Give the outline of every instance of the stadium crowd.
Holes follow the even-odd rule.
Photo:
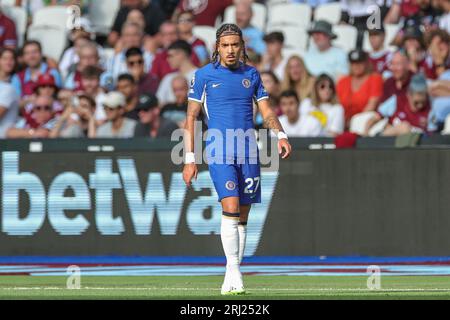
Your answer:
[[[41,42],[29,39],[20,44],[14,20],[2,9],[0,15],[0,138],[100,138],[169,137],[176,128],[183,127],[187,109],[187,98],[191,80],[199,67],[209,63],[214,48],[207,41],[194,35],[195,26],[217,26],[226,9],[234,5],[234,20],[243,31],[251,64],[259,70],[271,103],[288,135],[292,137],[335,137],[349,130],[365,136],[385,135],[392,136],[413,132],[439,134],[444,128],[450,109],[450,0],[354,0],[340,1],[340,25],[351,25],[357,27],[358,35],[353,48],[347,51],[335,44],[334,24],[322,19],[308,21],[307,34],[310,40],[307,51],[288,50],[283,26],[265,30],[252,24],[254,2],[250,0],[178,0],[122,0],[110,32],[103,36],[95,31],[89,17],[89,1],[15,0],[14,5],[26,8],[30,25],[35,12],[46,6],[79,5],[83,14],[78,25],[68,32],[69,44],[59,60],[44,55]],[[268,1],[256,1],[270,9],[290,2],[308,4],[314,14],[316,8],[333,2],[325,0],[295,1]],[[379,7],[380,23],[371,27],[369,9],[375,5]],[[387,24],[399,27],[391,43],[386,46]],[[262,120],[255,107],[255,124],[262,127]],[[366,36],[369,46],[363,50]]]

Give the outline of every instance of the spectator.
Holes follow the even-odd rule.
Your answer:
[[[283,33],[279,32],[272,32],[264,36],[263,40],[265,41],[266,45],[266,53],[263,55],[261,64],[264,71],[272,71],[277,77],[281,82],[284,77],[284,73],[287,62],[287,58],[282,55],[282,51],[284,43],[284,37]]]
[[[95,39],[95,35],[90,22],[86,17],[80,18],[79,27],[72,29],[69,38],[73,45],[65,50],[59,64],[59,70],[64,80],[68,74],[74,71],[74,67],[79,63],[80,57],[80,51],[83,46],[90,43]],[[96,44],[97,48],[97,54],[99,58],[103,56],[103,48],[99,45]],[[102,64],[105,64],[105,61],[102,61]]]
[[[305,63],[308,70],[313,76],[318,76],[319,74],[326,73],[336,80],[343,75],[348,74],[348,64],[346,54],[342,49],[332,46],[331,40],[336,38],[336,35],[332,33],[332,26],[328,22],[321,20],[314,22],[308,33],[313,39],[314,46],[310,46],[310,47],[304,58]]]
[[[322,136],[324,130],[322,125],[318,118],[310,114],[300,114],[299,107],[300,100],[294,90],[289,90],[281,93],[280,98],[280,104],[283,115],[279,119],[281,124],[288,136],[293,137],[315,137]]]
[[[384,83],[383,88],[383,95],[381,99],[381,103],[392,97],[398,95],[402,93],[405,94],[411,78],[413,74],[409,69],[409,59],[406,54],[403,50],[399,50],[393,54],[392,59],[390,65],[390,72],[392,73],[392,77],[388,78]]]
[[[55,79],[52,75],[48,74],[43,74],[39,76],[34,92],[31,100],[26,104],[24,106],[22,113],[29,117],[34,107],[36,97],[40,97],[43,96],[48,98],[52,101],[51,103],[52,109],[56,115],[63,111],[63,106],[57,99],[59,89],[56,85]]]
[[[187,41],[191,46],[196,55],[200,61],[200,65],[206,65],[210,60],[210,55],[209,50],[212,50],[212,48],[207,48],[207,47],[204,41],[196,37],[193,33],[193,29],[195,25],[195,17],[192,11],[187,11],[180,13],[177,19],[177,28],[179,39]]]
[[[372,28],[368,30],[369,39],[371,50],[369,53],[369,58],[372,65],[373,70],[379,74],[387,77],[389,72],[389,62],[392,57],[392,53],[384,48],[385,36],[385,30],[383,25],[379,28]]]
[[[277,116],[280,116],[282,114],[281,110],[279,106],[279,98],[281,91],[280,82],[276,76],[272,71],[265,71],[261,73],[261,77],[263,84],[263,85],[267,92],[269,96],[269,100],[270,104],[272,107],[276,112]]]
[[[4,14],[1,8],[0,9],[0,48],[5,48],[16,49],[18,41],[17,42],[17,38],[16,27],[14,21]]]
[[[179,128],[177,124],[170,120],[166,118],[160,116],[160,110],[158,107],[158,102],[156,97],[150,96],[145,95],[140,97],[138,106],[137,107],[139,114],[140,121],[136,127],[134,135],[136,137],[140,137],[163,138],[169,139],[174,131]]]
[[[0,82],[0,139],[4,139],[6,137],[6,133],[9,128],[15,125],[16,121],[18,120],[19,110],[19,97],[16,92],[13,86],[8,82],[2,79]],[[2,64],[1,61],[4,58],[0,58],[0,65]],[[5,50],[10,50],[9,48]]]
[[[185,123],[187,111],[188,103],[188,98],[189,82],[181,75],[177,75],[172,79],[171,83],[175,98],[174,102],[167,104],[161,109],[160,116],[165,119],[169,120],[177,124],[181,128],[183,128]]]
[[[421,30],[417,27],[413,26],[406,29],[401,44],[401,48],[404,49],[409,58],[410,64],[409,68],[414,74],[420,72],[425,72],[432,67],[426,59],[426,49],[423,34]]]
[[[175,70],[179,70],[179,72],[173,72],[166,75],[162,80],[156,94],[160,103],[163,105],[169,103],[175,102],[175,97],[174,93],[172,89],[172,80],[179,74],[183,75],[189,83],[194,76],[197,69],[192,63],[190,59],[191,55],[191,47],[186,41],[182,40],[176,40],[168,49],[168,61],[171,69]]]
[[[129,12],[134,9],[137,9],[141,11],[145,19],[145,30],[142,32],[151,37],[155,37],[159,30],[160,26],[165,19],[165,15],[162,11],[159,6],[155,5],[152,1],[142,0],[128,0],[126,6],[122,6],[116,16],[111,33],[109,34],[108,39],[109,44],[114,47],[122,36],[121,31],[123,34],[123,27],[128,17]]]
[[[447,33],[450,33],[450,1],[446,0],[442,0],[441,3],[444,13],[440,18],[439,23],[439,28],[443,30],[447,31]]]
[[[45,96],[40,96],[36,98],[30,115],[20,119],[14,127],[10,128],[7,132],[7,138],[16,139],[47,138],[49,137],[50,131],[54,126],[55,122],[55,113],[52,107],[52,99]]]
[[[138,102],[138,94],[137,96],[138,89],[135,81],[133,77],[129,74],[121,74],[118,79],[117,89],[125,98],[126,102],[124,106],[124,117],[129,118],[135,120],[139,120],[138,113],[135,109]]]
[[[193,0],[180,0],[178,7],[175,10],[173,16],[176,17],[178,16],[179,12],[187,11],[191,11],[194,13],[196,21],[198,25],[204,25],[214,27],[219,16],[223,16],[225,9],[229,6],[233,4],[233,0],[212,1],[208,1],[202,0],[203,1]]]
[[[282,81],[281,90],[285,91],[289,89],[296,91],[299,98],[303,100],[311,96],[313,89],[315,79],[311,76],[306,68],[303,60],[299,56],[295,55],[289,58],[285,68],[284,80]]]
[[[15,71],[16,67],[16,55],[14,50],[7,48],[2,48],[4,49],[0,49],[0,81],[9,83],[11,82],[11,78]]]
[[[134,132],[137,122],[124,116],[125,110],[126,100],[124,96],[119,92],[109,92],[105,97],[103,103],[105,110],[107,118],[107,122],[99,127],[96,133],[96,138],[129,138],[133,137]]]
[[[418,27],[421,26],[428,30],[429,29],[438,26],[439,10],[433,7],[431,0],[422,0],[402,1],[394,1],[385,19],[384,23],[393,24],[401,23],[404,29],[410,26],[414,26]]]
[[[82,93],[90,97],[96,101],[96,106],[95,117],[98,125],[102,124],[106,119],[106,114],[103,106],[103,102],[106,96],[103,90],[100,86],[100,77],[102,73],[101,69],[95,66],[88,66],[82,71],[81,76],[82,85],[84,89]]]
[[[367,53],[361,50],[354,50],[349,53],[350,70],[350,74],[340,79],[337,84],[337,93],[340,101],[345,111],[345,117],[347,124],[353,116],[359,113],[376,110],[383,92],[383,81],[380,75],[372,72],[370,62]]]
[[[300,109],[302,113],[313,112],[314,115],[318,111],[322,113],[326,118],[325,135],[331,137],[335,137],[343,133],[345,128],[345,120],[344,109],[338,102],[335,85],[333,79],[326,74],[322,74],[317,77],[311,99],[306,99],[303,101]]]
[[[251,20],[253,16],[253,11],[251,2],[247,1],[241,1],[236,4],[236,24],[241,28],[245,42],[247,47],[255,51],[258,55],[263,55],[267,49],[263,40],[264,34],[261,30],[251,25]]]
[[[66,78],[64,84],[64,88],[75,91],[83,91],[83,85],[81,79],[81,74],[84,69],[89,66],[93,66],[101,69],[100,62],[100,58],[97,45],[93,42],[89,41],[84,44],[79,50],[79,62],[71,67],[69,73]],[[101,78],[105,79],[107,76],[106,72],[101,74]]]
[[[429,55],[427,61],[427,67],[425,71],[427,78],[435,80],[447,70],[450,69],[450,35],[445,30],[437,29],[429,32],[426,38],[428,50]]]
[[[49,74],[53,76],[58,87],[62,86],[61,78],[59,73],[56,69],[50,68],[48,64],[43,61],[42,48],[39,42],[32,40],[26,42],[23,47],[23,57],[26,68],[12,77],[12,83],[19,95],[23,98],[33,94],[37,79],[42,74]]]
[[[168,74],[177,71],[170,66],[168,59],[168,49],[175,41],[179,40],[177,34],[177,28],[175,24],[171,22],[166,22],[161,25],[161,29],[160,33],[161,35],[161,40],[163,48],[156,54],[155,59],[153,63],[151,73],[157,77],[160,81]],[[200,62],[198,58],[191,48],[191,60],[194,65],[199,66]]]
[[[94,113],[95,113],[96,105],[95,101],[91,97],[84,95],[79,96],[75,96],[70,105],[68,105],[62,114],[57,120],[54,127],[50,133],[50,138],[85,138],[83,137],[95,138],[96,134],[96,123]]]
[[[143,51],[139,48],[129,48],[125,54],[126,58],[127,68],[129,72],[133,77],[138,87],[137,90],[137,95],[139,96],[143,94],[155,94],[159,86],[159,82],[157,78],[153,75],[145,72],[144,63],[144,56]]]
[[[115,54],[109,61],[107,70],[112,76],[116,80],[119,75],[128,72],[126,62],[126,58],[125,54],[128,49],[137,47],[142,49],[144,56],[144,60],[145,72],[149,71],[152,65],[152,62],[154,58],[153,54],[147,51],[143,48],[144,42],[144,36],[143,29],[138,25],[134,23],[128,23],[128,22],[123,25],[122,33],[120,38],[115,47]]]
[[[373,118],[369,120],[366,126],[366,136],[372,126],[384,117],[389,118],[389,122],[384,129],[382,135],[387,136],[396,136],[414,132],[422,133],[427,131],[427,122],[430,109],[429,98],[427,92],[427,85],[425,77],[421,74],[417,74],[413,76],[409,85],[407,94],[402,94],[398,95],[393,99],[391,99],[382,104]]]

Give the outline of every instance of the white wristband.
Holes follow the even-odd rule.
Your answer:
[[[280,131],[277,136],[278,138],[279,139],[277,140],[288,139],[288,137],[286,133]]]
[[[185,160],[185,164],[190,164],[195,163],[195,154],[192,152],[188,152],[187,154],[186,152]]]

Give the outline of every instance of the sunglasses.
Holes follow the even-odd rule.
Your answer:
[[[130,66],[141,65],[143,65],[144,62],[141,58],[140,60],[133,61],[129,61],[126,63]]]
[[[319,87],[320,91],[321,90],[327,89],[332,90],[332,89],[331,85],[327,84],[320,84]]]
[[[52,110],[52,106],[45,105],[47,106],[34,106],[33,111],[50,111]]]

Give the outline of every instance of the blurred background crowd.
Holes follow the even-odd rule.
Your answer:
[[[190,82],[197,69],[208,63],[214,50],[216,28],[224,22],[236,23],[243,31],[249,55],[249,63],[259,70],[271,103],[288,135],[292,137],[334,137],[348,131],[364,136],[395,136],[415,132],[427,134],[450,134],[450,0],[352,0],[340,1],[318,0],[272,0],[262,1],[240,0],[65,0],[2,0],[0,15],[0,138],[100,138],[169,137],[174,130],[184,126]],[[255,106],[255,124],[261,128],[263,122]]]

